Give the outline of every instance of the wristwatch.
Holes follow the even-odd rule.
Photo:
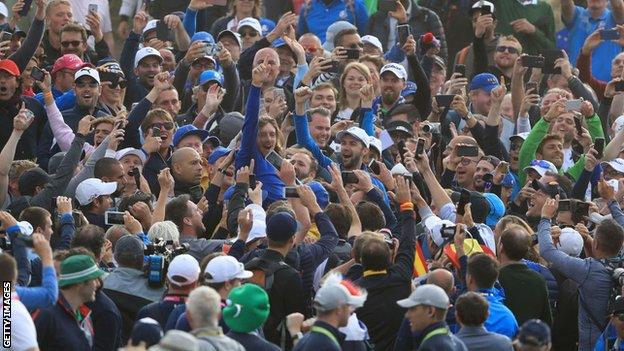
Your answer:
[[[301,332],[299,332],[294,335],[292,337],[293,340],[299,340],[303,337],[303,333]]]

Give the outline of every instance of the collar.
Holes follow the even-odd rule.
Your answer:
[[[384,275],[387,274],[387,270],[365,270],[362,276],[365,277],[380,275]]]
[[[336,328],[329,324],[325,322],[317,320],[314,324],[314,326],[316,326],[325,329],[334,335],[338,340],[341,345],[347,335],[341,332]]]
[[[165,296],[162,301],[168,301],[180,303],[184,303],[186,300],[188,296],[189,295],[181,294],[169,294]]]
[[[218,327],[209,327],[199,328],[192,332],[192,334],[198,337],[206,336],[209,337],[215,337],[224,336],[223,332],[221,328],[221,327],[216,326]]]
[[[427,335],[428,334],[436,329],[441,328],[448,328],[447,323],[443,321],[441,322],[437,322],[432,324],[428,326],[416,335],[417,346],[421,346],[420,345],[424,340]],[[417,348],[416,346],[415,349]]]
[[[483,325],[479,325],[481,326],[464,326],[460,329],[459,333],[466,335],[476,335],[487,334],[487,331]]]
[[[276,262],[280,261],[284,261],[285,257],[279,252],[272,249],[267,248],[262,254],[261,257],[266,259],[270,261],[276,261]]]
[[[61,292],[57,301],[57,303],[62,310],[69,315],[75,320],[79,322],[76,317],[76,311],[73,311],[71,306],[64,296]],[[83,304],[78,307],[78,311],[79,311],[83,318],[82,319],[86,319],[89,315],[91,311],[85,304]]]
[[[124,267],[120,266],[116,268],[115,268],[112,274],[117,274],[122,276],[133,277],[144,277],[144,273],[141,271],[134,268],[128,267]]]

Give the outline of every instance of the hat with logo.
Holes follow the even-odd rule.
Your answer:
[[[81,58],[74,54],[65,54],[57,59],[54,63],[51,73],[51,75],[55,75],[59,71],[64,69],[73,70],[77,70],[84,67],[90,66],[91,64],[83,62]]]
[[[401,96],[406,97],[412,94],[415,94],[417,90],[417,84],[411,81],[407,81],[406,84],[405,88],[403,90],[402,89]]]
[[[100,82],[100,77],[98,71],[94,68],[89,67],[85,67],[80,69],[75,73],[75,77],[74,81],[78,81],[81,78],[86,76],[91,78],[94,80],[99,84]]]
[[[610,161],[601,163],[601,164],[604,169],[607,165],[608,166],[610,167],[617,172],[622,173],[624,174],[624,159],[620,158],[617,158]]]
[[[574,229],[569,227],[564,227],[561,231],[559,238],[559,242],[557,248],[568,255],[574,257],[579,257],[580,254],[583,248],[583,239],[580,233]]]
[[[222,157],[227,156],[232,150],[228,148],[221,146],[219,146],[213,150],[208,158],[208,163],[212,165],[214,165],[217,161],[219,159]]]
[[[199,263],[197,261],[194,257],[188,254],[180,254],[171,261],[167,270],[167,277],[170,283],[179,286],[188,285],[197,281],[199,277],[200,271]]]
[[[200,74],[199,81],[199,85],[201,86],[212,81],[219,83],[219,85],[223,86],[224,82],[223,76],[218,72],[214,70],[206,70]]]
[[[382,75],[387,72],[390,72],[400,79],[407,80],[407,73],[405,69],[401,64],[395,63],[390,63],[383,66],[380,71],[380,75]]]
[[[177,129],[173,137],[173,143],[174,147],[177,147],[181,140],[186,137],[192,135],[197,135],[201,139],[202,143],[209,136],[209,132],[203,129],[199,129],[193,125],[189,124],[181,127]]]
[[[94,260],[89,255],[75,255],[69,257],[62,261],[60,268],[60,274],[58,280],[58,286],[61,287],[88,281],[101,277],[104,273],[96,264]]]
[[[341,306],[346,305],[352,306],[358,308],[363,306],[367,297],[367,292],[363,289],[354,284],[348,280],[344,280],[339,273],[333,273],[327,276],[315,296],[313,304],[316,310],[325,312],[333,310]]]
[[[199,41],[207,43],[215,43],[214,37],[209,33],[204,31],[199,31],[192,35],[191,42],[192,43]]]
[[[551,342],[551,334],[550,327],[545,323],[538,319],[532,319],[525,322],[520,328],[517,335],[517,339],[521,344],[526,345],[537,347],[545,346]]]
[[[85,180],[84,180],[77,186],[75,195],[76,199],[81,206],[85,206],[91,203],[97,197],[105,195],[109,195],[115,192],[117,188],[117,182],[104,182],[100,179],[96,178],[90,178]]]
[[[0,60],[0,70],[4,71],[12,75],[17,77],[20,76],[20,71],[17,65],[13,60],[9,59],[3,59],[5,60]]]
[[[141,161],[143,165],[147,160],[147,159],[144,152],[138,149],[132,148],[133,147],[129,147],[120,150],[115,153],[115,157],[117,160],[121,160],[121,159],[126,156],[131,155],[137,156]]]
[[[362,129],[358,127],[351,127],[349,128],[341,131],[337,133],[336,139],[339,141],[346,135],[349,135],[360,141],[368,148],[370,145],[370,138],[368,134]]]
[[[444,243],[445,239],[443,236],[443,232],[444,228],[455,227],[455,223],[448,220],[444,220],[434,215],[426,217],[423,221],[427,233],[430,237],[433,242],[438,246],[440,246]]]
[[[163,335],[163,331],[160,325],[157,321],[152,318],[148,317],[144,317],[137,321],[135,323],[132,329],[130,340],[131,338],[133,346],[137,346],[141,342],[145,342],[147,347],[149,347],[158,344]]]
[[[469,91],[471,91],[480,89],[485,91],[489,93],[490,92],[499,85],[499,81],[493,74],[489,73],[480,73],[474,77],[470,83]]]
[[[148,21],[142,32],[143,36],[145,36],[145,34],[152,30],[156,30],[158,21],[157,19],[153,19],[153,20]]]
[[[279,212],[269,217],[267,221],[267,226],[266,233],[268,238],[275,241],[283,242],[291,238],[296,233],[297,229],[297,221],[290,213],[286,212]]]
[[[220,41],[223,37],[228,36],[233,37],[240,47],[242,47],[242,40],[239,33],[229,30],[224,30],[220,32],[217,37],[217,41]]]
[[[421,305],[431,306],[442,309],[447,309],[449,306],[449,298],[443,289],[433,284],[425,284],[419,286],[410,294],[408,298],[396,301],[398,305],[404,308],[410,308]]]
[[[242,19],[238,22],[238,30],[242,29],[244,27],[249,27],[253,29],[259,33],[262,34],[262,27],[260,23],[256,18],[251,17],[247,17]]]
[[[275,29],[276,25],[272,20],[265,18],[260,18],[259,21],[262,30],[261,35],[265,36],[269,33],[274,29]]]
[[[410,123],[400,120],[396,120],[391,122],[386,125],[386,129],[388,133],[401,133],[405,134],[409,137],[413,136],[412,126]]]
[[[369,44],[374,46],[382,52],[384,52],[383,47],[380,41],[376,36],[370,35],[366,35],[362,37],[361,40],[363,44]]]
[[[240,333],[249,333],[259,328],[267,319],[270,311],[269,298],[265,290],[255,284],[244,284],[231,290],[226,301],[226,305],[222,310],[222,316],[225,323],[232,331]]]
[[[146,58],[149,57],[155,57],[159,59],[160,63],[162,63],[163,59],[159,51],[151,47],[144,47],[137,51],[135,55],[134,64],[134,68],[138,67],[141,61]]]
[[[529,165],[523,169],[526,173],[529,170],[533,170],[538,173],[541,177],[543,176],[549,171],[556,174],[558,173],[556,166],[551,162],[546,160],[532,160]]]
[[[206,276],[204,281],[208,283],[221,283],[235,279],[247,279],[251,277],[253,273],[244,269],[244,265],[235,258],[231,256],[217,256],[210,261],[204,270]]]

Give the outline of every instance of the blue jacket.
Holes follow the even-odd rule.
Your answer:
[[[538,263],[524,259],[522,261],[532,270],[540,274],[545,279],[551,308],[552,311],[555,311],[556,303],[558,299],[559,295],[559,287],[558,283],[556,279],[550,270],[546,267]]]
[[[277,351],[281,350],[278,346],[267,341],[258,335],[254,333],[241,333],[230,331],[227,336],[236,341],[240,343],[246,350],[265,351]]]
[[[494,288],[490,289],[480,289],[480,291],[488,301],[489,305],[489,316],[484,325],[487,331],[504,335],[512,339],[515,337],[518,329],[518,324],[515,317],[511,311],[503,302],[504,298],[499,290]]]
[[[38,308],[43,308],[54,305],[58,298],[58,287],[56,275],[56,272],[53,266],[43,267],[42,274],[42,286],[30,287],[17,286],[16,291],[20,299],[26,308],[31,311]]]
[[[96,297],[95,301],[86,304],[92,311],[91,315],[94,331],[93,346],[92,351],[98,351],[117,350],[122,344],[122,319],[120,311],[112,300],[100,290],[96,292]]]
[[[235,157],[235,166],[236,170],[248,165],[253,157],[255,161],[255,171],[257,180],[261,181],[263,186],[263,191],[266,191],[268,195],[266,200],[269,203],[286,198],[284,192],[285,185],[277,174],[277,170],[266,160],[264,156],[258,149],[256,143],[258,131],[259,110],[260,96],[261,88],[251,85],[247,99],[246,113],[242,131],[241,146]]]
[[[322,0],[311,0],[309,4],[304,4],[301,9],[297,31],[298,36],[310,32],[318,36],[321,42],[325,42],[327,28],[332,24],[338,21],[348,21],[356,26],[359,34],[363,36],[368,32],[368,14],[363,0],[334,0],[328,5]]]
[[[597,341],[593,349],[595,351],[624,351],[624,340],[618,338],[615,328],[612,323],[610,323]],[[618,342],[619,346],[615,347],[615,342]]]

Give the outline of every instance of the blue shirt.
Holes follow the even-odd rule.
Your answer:
[[[575,6],[574,16],[571,23],[564,22],[569,31],[569,38],[567,42],[569,47],[568,54],[571,63],[575,65],[583,45],[587,37],[599,28],[608,29],[614,28],[616,24],[615,20],[610,10],[606,9],[601,17],[597,19],[593,19],[585,8]],[[607,81],[611,81],[611,61],[617,54],[621,52],[621,48],[616,42],[610,41],[604,41],[592,52],[592,73],[594,77],[600,80]]]
[[[513,340],[518,330],[518,324],[513,314],[509,308],[504,305],[503,301],[504,299],[498,290],[493,288],[494,289],[481,289],[480,291],[488,301],[489,305],[489,316],[484,325],[487,331],[504,335]]]
[[[309,5],[304,4],[301,9],[297,31],[299,35],[309,32],[313,33],[318,36],[321,42],[325,42],[327,28],[332,24],[338,21],[348,21],[356,26],[360,35],[367,35],[368,21],[368,14],[363,0],[333,0],[328,6],[323,0],[312,0]],[[352,4],[347,7],[347,3]]]

